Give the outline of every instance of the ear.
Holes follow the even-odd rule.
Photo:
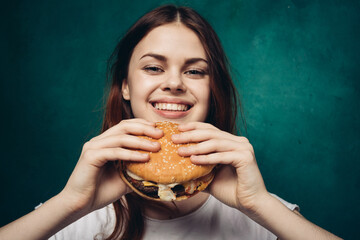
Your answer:
[[[124,79],[122,83],[122,95],[125,100],[130,100],[130,96],[128,83],[126,79]]]

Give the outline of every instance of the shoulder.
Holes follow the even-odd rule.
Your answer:
[[[49,239],[53,240],[66,239],[99,239],[97,238],[103,239],[104,236],[109,236],[112,232],[114,228],[115,224],[115,214],[114,209],[112,204],[105,207],[92,212],[83,217],[61,230]]]

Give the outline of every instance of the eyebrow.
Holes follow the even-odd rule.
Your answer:
[[[151,57],[163,62],[166,62],[167,60],[168,59],[164,56],[159,54],[152,53],[148,53],[144,55],[140,58],[140,60],[146,57]],[[187,65],[195,63],[201,61],[206,62],[204,63],[208,64],[208,61],[203,58],[188,58],[190,59],[186,59],[185,64]]]

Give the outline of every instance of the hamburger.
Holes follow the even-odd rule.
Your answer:
[[[141,136],[152,141],[158,141],[161,145],[161,150],[157,152],[150,152],[150,161],[143,163],[138,162],[120,161],[120,175],[124,182],[138,194],[147,199],[159,201],[178,201],[186,199],[205,189],[214,178],[214,169],[215,165],[196,165],[191,162],[189,157],[182,157],[176,152],[180,146],[188,146],[192,144],[174,144],[171,139],[171,135],[179,133],[178,124],[170,122],[158,122],[155,127],[163,130],[164,136],[159,139],[153,139]]]

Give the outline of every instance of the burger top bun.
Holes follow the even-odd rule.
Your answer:
[[[129,171],[146,180],[162,184],[180,183],[201,177],[211,172],[215,165],[196,165],[191,162],[189,157],[182,157],[177,153],[179,146],[188,146],[192,144],[174,144],[171,139],[171,135],[180,133],[178,129],[178,124],[170,122],[158,122],[155,127],[163,130],[164,136],[159,139],[151,139],[147,137],[143,137],[154,141],[158,141],[161,145],[161,150],[154,153],[150,153],[150,161],[143,163],[124,161],[124,165]]]

